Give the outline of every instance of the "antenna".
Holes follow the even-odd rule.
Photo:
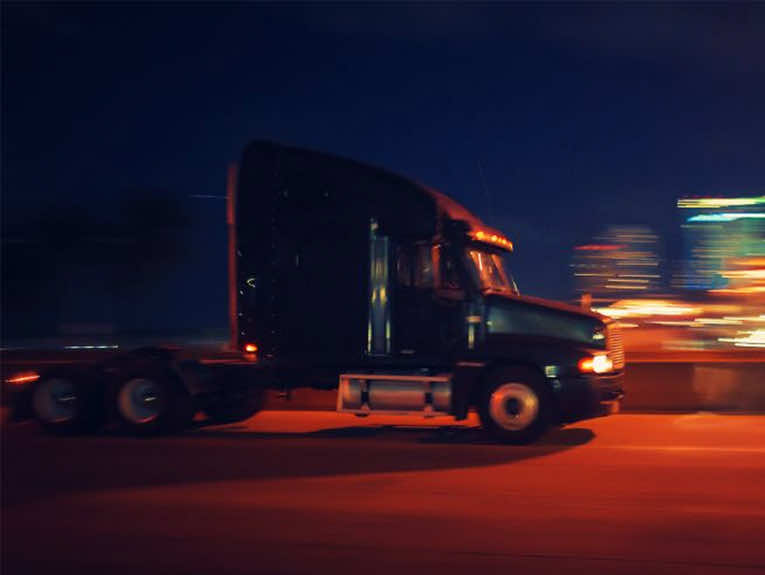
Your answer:
[[[487,218],[487,222],[493,226],[494,221],[488,221],[491,216],[493,220],[494,209],[492,197],[486,185],[482,165],[480,159],[478,159],[477,163],[481,185],[485,196],[486,196],[487,206],[488,211]]]

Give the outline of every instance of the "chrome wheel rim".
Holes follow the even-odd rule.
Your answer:
[[[162,387],[152,380],[143,378],[134,378],[125,383],[120,390],[118,397],[118,408],[121,415],[128,421],[135,424],[147,424],[157,419],[162,411]]]
[[[539,412],[539,398],[533,389],[526,384],[513,382],[501,385],[492,392],[489,402],[489,412],[492,419],[499,427],[511,431],[520,431],[530,426],[536,419]]]
[[[78,399],[75,386],[71,381],[60,378],[53,378],[41,381],[34,392],[33,403],[35,412],[39,419],[47,423],[65,423],[73,421],[76,417],[78,412]]]

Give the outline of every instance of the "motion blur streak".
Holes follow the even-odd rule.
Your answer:
[[[594,308],[594,311],[613,318],[632,317],[663,316],[688,316],[701,312],[700,308],[696,307],[692,307],[665,300],[654,300],[646,299],[644,300],[625,300],[618,302],[611,306],[604,308]]]
[[[731,342],[740,347],[765,347],[765,329],[760,329],[750,332],[740,332],[743,333],[748,333],[745,336],[732,338],[719,338],[719,341]]]
[[[745,198],[683,198],[677,201],[678,208],[689,208],[696,209],[700,208],[707,209],[711,208],[714,209],[728,207],[739,207],[765,204],[765,196]]]

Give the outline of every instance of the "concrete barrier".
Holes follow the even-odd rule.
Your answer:
[[[624,384],[626,395],[622,406],[625,411],[695,411],[701,410],[720,411],[765,411],[765,363],[759,362],[736,363],[714,362],[682,362],[662,363],[643,362],[628,364]]]

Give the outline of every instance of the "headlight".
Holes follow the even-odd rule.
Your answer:
[[[578,368],[582,372],[606,373],[613,369],[613,361],[609,358],[607,354],[597,354],[594,356],[581,359],[578,364]]]

